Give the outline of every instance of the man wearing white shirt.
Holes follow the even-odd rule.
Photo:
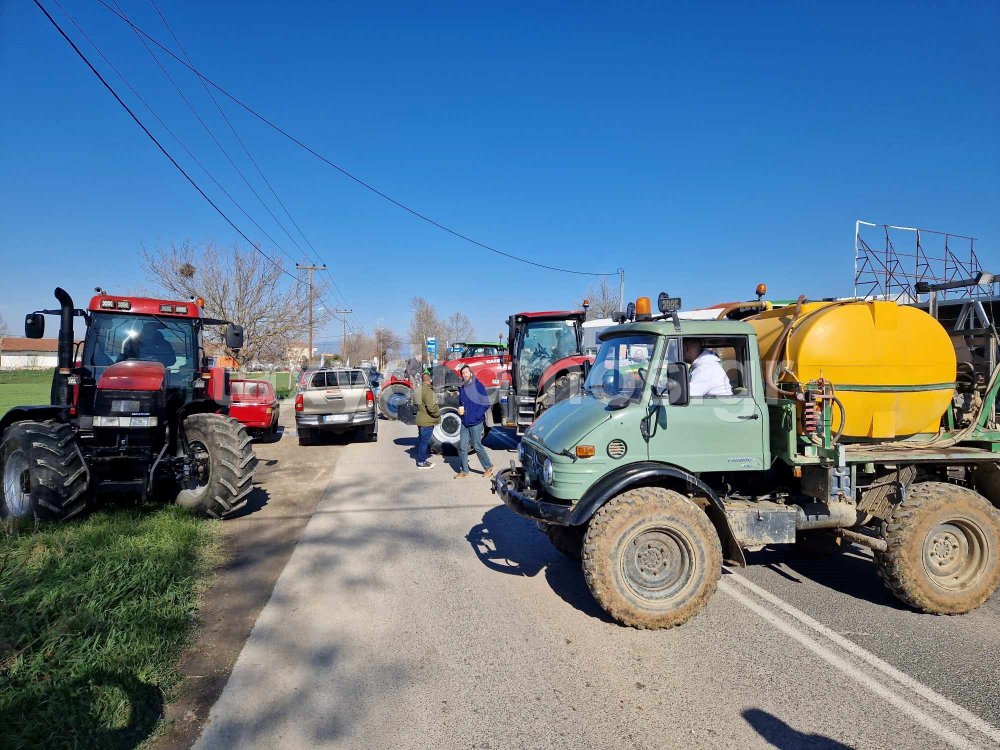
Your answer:
[[[731,396],[733,392],[731,383],[722,365],[720,358],[714,353],[703,349],[702,341],[698,339],[685,338],[683,348],[684,360],[690,365],[689,394],[690,398],[701,398],[707,396]]]

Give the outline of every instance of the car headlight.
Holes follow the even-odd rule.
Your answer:
[[[546,459],[546,460],[543,466],[542,475],[542,479],[545,484],[551,484],[553,480],[553,475],[554,471],[551,459]]]
[[[519,443],[517,451],[518,459],[519,463],[523,465],[524,461],[525,448],[523,443]]]

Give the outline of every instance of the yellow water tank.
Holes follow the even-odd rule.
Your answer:
[[[939,322],[922,310],[893,302],[856,300],[832,302],[805,302],[794,324],[795,306],[766,311],[746,319],[757,331],[763,367],[768,368],[776,358],[790,371],[779,378],[779,383],[804,382],[824,378],[832,383],[847,415],[843,433],[845,439],[891,439],[938,431],[941,418],[951,402],[956,374],[956,353],[948,335]],[[775,352],[789,323],[793,325],[781,352]],[[840,415],[834,407],[834,431],[840,428]]]

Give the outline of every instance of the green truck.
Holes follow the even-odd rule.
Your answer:
[[[727,308],[719,320],[679,320],[680,300],[660,294],[658,317],[650,314],[649,298],[641,298],[604,333],[582,395],[545,411],[524,435],[516,462],[498,474],[492,487],[511,511],[538,522],[556,549],[581,561],[586,583],[598,603],[619,623],[644,629],[680,625],[701,610],[716,589],[723,563],[745,566],[747,551],[819,537],[839,546],[844,540],[873,549],[877,571],[892,592],[915,609],[938,614],[962,614],[984,603],[1000,583],[1000,435],[997,406],[1000,341],[993,326],[994,300],[937,301],[935,288],[926,289],[931,299],[921,307],[871,300],[800,301],[779,310],[762,301]],[[693,341],[699,350],[714,352],[728,380],[722,395],[693,394],[691,359],[684,354]]]

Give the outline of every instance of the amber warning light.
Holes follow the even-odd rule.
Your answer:
[[[758,299],[762,299],[766,295],[767,291],[767,286],[763,283],[759,283],[756,288],[756,294]]]
[[[651,303],[649,297],[637,297],[635,305],[635,315],[637,319],[649,318],[651,315]]]

